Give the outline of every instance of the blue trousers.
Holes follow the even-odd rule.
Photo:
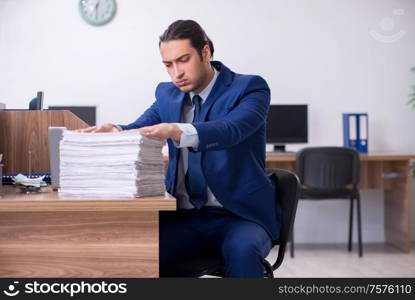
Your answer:
[[[220,255],[223,259],[226,268],[225,277],[263,277],[264,271],[262,260],[269,254],[272,244],[269,234],[259,225],[253,222],[241,218],[233,214],[224,208],[214,207],[203,207],[199,210],[195,209],[188,210],[168,211],[160,212],[159,244],[160,246],[159,253],[160,273],[163,274],[163,268],[178,261],[197,256],[210,255]]]

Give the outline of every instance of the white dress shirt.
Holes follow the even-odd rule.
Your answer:
[[[196,128],[191,124],[194,114],[194,106],[191,100],[195,94],[193,92],[189,92],[190,100],[187,96],[182,108],[181,118],[181,123],[175,123],[182,131],[181,137],[179,143],[173,140],[174,145],[178,148],[180,148],[180,153],[177,176],[176,180],[175,195],[179,209],[191,209],[195,207],[190,203],[185,184],[185,177],[188,167],[188,151],[187,147],[191,147],[197,151],[199,140]],[[214,75],[211,81],[203,91],[198,94],[202,99],[202,108],[216,81],[219,73],[214,67]],[[223,207],[216,199],[208,186],[207,188],[207,202],[204,206],[214,206]]]

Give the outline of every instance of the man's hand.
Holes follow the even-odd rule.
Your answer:
[[[78,132],[88,133],[107,132],[117,132],[119,131],[117,127],[113,124],[107,123],[109,124],[106,124],[98,126],[94,126],[82,129],[78,129],[74,131]]]
[[[180,142],[180,139],[182,132],[178,126],[176,124],[172,123],[161,123],[156,125],[143,127],[139,128],[138,131],[139,131],[147,135],[147,136],[154,137],[162,139],[166,139],[171,138],[177,142]]]

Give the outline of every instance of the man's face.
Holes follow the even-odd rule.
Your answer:
[[[167,71],[173,83],[183,92],[192,92],[197,93],[201,92],[208,83],[206,83],[210,66],[210,52],[207,46],[203,49],[202,54],[203,59],[202,60],[196,49],[191,46],[189,38],[182,40],[173,40],[160,43],[160,51],[163,63],[165,64]]]

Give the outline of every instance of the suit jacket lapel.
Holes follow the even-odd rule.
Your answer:
[[[177,95],[177,96],[172,99],[169,104],[169,108],[171,120],[169,121],[172,123],[180,123],[181,121],[181,116],[182,108],[184,101],[186,98],[188,94],[181,92]]]
[[[231,84],[232,80],[232,72],[225,66],[221,63],[217,61],[211,61],[212,65],[217,69],[219,69],[220,72],[216,81],[211,91],[202,106],[200,118],[199,119],[204,122],[210,109],[217,98],[222,92],[225,89]]]

